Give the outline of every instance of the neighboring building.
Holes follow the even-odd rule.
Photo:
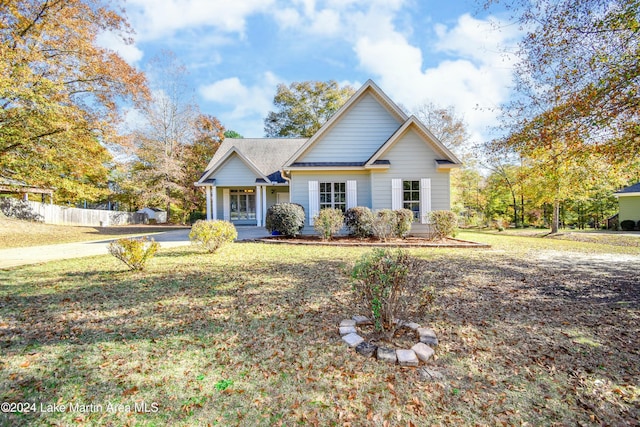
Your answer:
[[[239,225],[264,225],[265,213],[269,206],[281,202],[294,202],[303,206],[306,214],[306,232],[310,232],[313,217],[321,208],[330,207],[344,210],[357,206],[366,206],[374,210],[407,208],[413,211],[416,219],[412,231],[413,235],[427,232],[428,213],[432,210],[448,210],[450,206],[450,169],[461,165],[460,161],[414,116],[409,117],[369,79],[342,108],[309,139],[225,139],[196,185],[206,189],[207,219],[225,219]]]
[[[613,195],[618,198],[619,206],[619,224],[626,220],[631,220],[637,223],[640,222],[640,183],[638,183],[622,189]]]
[[[161,209],[145,207],[145,208],[140,209],[135,213],[140,213],[147,214],[148,220],[153,220],[158,224],[167,222],[167,212]]]

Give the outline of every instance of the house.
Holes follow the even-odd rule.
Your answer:
[[[618,199],[619,205],[619,224],[626,220],[631,220],[637,223],[640,222],[640,183],[635,184],[622,189],[615,193],[614,196]]]
[[[225,139],[211,160],[196,186],[204,187],[206,195],[207,219],[226,219],[238,225],[252,225],[263,226],[267,207],[280,202],[293,202],[304,206],[306,217],[304,233],[312,233],[313,217],[321,208],[338,208],[344,210],[357,206],[366,206],[374,210],[408,208],[414,212],[415,220],[411,234],[422,234],[428,232],[428,213],[432,210],[448,210],[450,206],[450,170],[461,165],[460,161],[414,116],[408,116],[370,79],[309,139],[266,138],[262,139]]]
[[[158,208],[154,208],[146,207],[138,210],[136,213],[148,214],[147,215],[148,220],[152,220],[156,223],[167,223],[167,212]]]

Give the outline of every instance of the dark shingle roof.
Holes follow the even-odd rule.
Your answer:
[[[616,194],[635,193],[640,193],[640,182],[635,184],[624,188],[615,193]]]
[[[307,140],[299,138],[249,138],[241,139],[227,138],[223,142],[207,166],[206,171],[208,171],[216,165],[228,152],[234,148],[254,164],[262,174],[274,182],[284,182],[284,179],[280,176],[280,171],[284,164]]]

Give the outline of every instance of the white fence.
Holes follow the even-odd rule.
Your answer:
[[[27,203],[34,215],[39,216],[39,219],[48,224],[91,226],[107,226],[137,224],[142,224],[148,221],[147,214],[141,213],[76,208],[29,201],[20,201],[12,199],[21,204]]]

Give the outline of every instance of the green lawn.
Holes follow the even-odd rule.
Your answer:
[[[429,367],[445,378],[432,382],[421,369],[392,367],[357,355],[341,341],[337,329],[339,321],[353,314],[345,267],[368,249],[233,243],[211,257],[191,247],[160,251],[144,273],[129,273],[109,255],[0,271],[0,401],[36,403],[36,413],[0,414],[0,425],[375,425],[520,425],[631,424],[640,417],[639,290],[638,248],[613,245],[464,232],[459,238],[492,243],[493,249],[414,249],[409,251],[420,259],[424,282],[437,288],[436,304],[413,314],[413,321],[435,328],[441,342]]]

